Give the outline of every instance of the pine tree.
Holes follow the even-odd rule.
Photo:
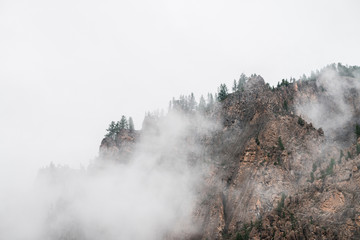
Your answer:
[[[133,132],[135,130],[134,125],[134,123],[132,117],[129,117],[129,122],[128,120],[129,124],[129,128],[130,132]]]
[[[284,151],[283,150],[285,149],[283,144],[282,141],[281,137],[278,138],[278,143],[280,150]]]
[[[287,100],[284,100],[283,106],[285,111],[288,111],[288,107]]]
[[[305,124],[305,121],[300,117],[298,119],[298,124],[302,126],[306,125]]]
[[[126,118],[123,114],[119,123],[119,128],[120,130],[124,129],[128,129],[128,123]]]
[[[221,84],[218,90],[218,97],[217,97],[220,102],[226,99],[228,95],[228,90],[226,84]]]
[[[234,92],[236,92],[238,89],[237,85],[237,81],[234,79],[232,90]]]
[[[237,86],[238,90],[238,91],[242,91],[244,90],[244,86],[247,80],[247,77],[243,72],[240,76],[239,81]]]
[[[110,126],[106,129],[107,133],[105,136],[108,137],[114,137],[118,132],[117,124],[113,121],[108,125]]]
[[[212,93],[208,93],[207,105],[207,109],[208,111],[212,109],[214,105],[214,98]]]
[[[191,95],[189,97],[189,109],[190,111],[194,110],[197,104],[195,98],[195,97],[193,93],[191,93]]]
[[[205,112],[206,107],[206,103],[204,98],[202,94],[199,101],[198,109],[201,113]]]

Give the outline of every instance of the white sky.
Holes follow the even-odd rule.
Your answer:
[[[140,1],[128,0],[114,1],[64,0],[60,1],[38,0],[0,0],[0,182],[10,175],[16,180],[23,181],[23,176],[34,176],[38,168],[47,164],[51,161],[77,167],[95,157],[101,140],[110,121],[120,119],[121,115],[131,116],[135,119],[136,128],[140,128],[145,111],[166,108],[171,97],[194,92],[197,97],[208,92],[215,92],[220,83],[227,83],[230,89],[233,81],[243,72],[249,75],[255,73],[262,75],[266,81],[275,84],[283,78],[296,77],[333,62],[355,65],[360,65],[359,1],[236,1],[188,0],[174,1],[164,0]]]

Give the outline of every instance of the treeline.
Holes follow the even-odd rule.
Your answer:
[[[320,75],[329,70],[333,70],[339,74],[339,76],[350,77],[360,77],[360,66],[356,66],[356,65],[352,66],[348,65],[344,65],[340,63],[333,63],[324,67],[319,70],[311,71],[310,75],[302,74],[304,75],[300,76],[298,80],[303,81],[315,81]],[[284,86],[286,84],[292,83],[296,81],[296,79],[291,77],[290,80],[286,79],[282,79],[282,82],[278,82],[278,87]]]
[[[350,77],[360,77],[360,66],[353,65],[355,66],[344,65],[340,63],[334,64],[336,63],[333,63],[326,66],[319,70],[311,71],[310,75],[303,74],[303,75],[298,78],[298,81],[316,81],[316,80],[320,75],[329,70],[335,71],[339,76]],[[276,89],[273,85],[272,90],[275,90],[280,88],[284,86],[286,87],[293,83],[297,81],[294,77],[290,77],[290,79],[282,79],[282,81],[277,83]]]
[[[123,130],[128,130],[131,132],[135,131],[134,124],[132,117],[129,117],[128,121],[127,118],[123,115],[122,114],[121,120],[116,122],[114,121],[111,122],[106,130],[107,132],[105,136],[107,137],[111,137],[115,138],[118,133]]]
[[[242,73],[237,81],[235,78],[233,82],[232,91],[233,93],[237,92],[241,92],[244,91],[244,87],[249,78],[243,73]],[[220,102],[226,99],[229,93],[228,89],[226,85],[227,84],[221,84],[219,88],[218,87],[218,91],[216,99]],[[252,78],[257,76],[257,74],[253,74],[249,77]]]
[[[192,93],[189,95],[180,95],[179,99],[174,98],[169,102],[169,106],[168,111],[179,110],[186,112],[200,112],[201,114],[212,112],[218,101],[219,102],[225,100],[229,94],[226,84],[221,84],[218,89],[218,93],[207,93],[206,99],[202,94],[198,102],[197,101],[194,94]],[[134,123],[131,117],[128,119],[123,115],[120,120],[116,122],[112,121],[107,129],[105,137],[110,137],[115,138],[117,134],[123,130],[128,130],[133,133],[134,129]],[[232,88],[232,92],[244,91],[244,85],[249,79],[243,72],[237,81],[234,78],[234,84]],[[157,118],[161,117],[165,115],[163,110],[161,111],[157,110],[157,111],[145,113],[145,118]],[[252,74],[251,77],[256,77],[256,74]]]
[[[207,112],[213,109],[213,108],[216,103],[217,95],[215,92],[215,97],[212,93],[208,93],[207,96],[206,101],[203,95],[200,96],[199,102],[197,102],[193,93],[187,96],[185,95],[180,95],[179,99],[177,99],[173,98],[169,103],[169,112],[175,110],[180,110],[184,112],[192,112],[196,111],[203,112]]]
[[[198,111],[202,113],[211,111],[217,102],[220,102],[226,99],[229,94],[228,88],[226,84],[220,84],[220,85],[216,94],[208,93],[206,99],[202,94],[200,97],[199,102],[197,102],[194,94],[192,93],[189,95],[180,95],[179,99],[173,98],[169,103],[169,111],[174,110],[180,110],[186,112]],[[244,87],[249,78],[243,72],[238,80],[234,79],[233,87],[231,92],[244,91]],[[251,77],[256,77],[256,74],[252,74]]]
[[[168,111],[179,110],[186,112],[193,112],[208,113],[212,111],[216,105],[216,103],[224,101],[229,96],[229,90],[226,84],[220,84],[220,85],[216,94],[208,93],[206,99],[202,94],[201,96],[198,102],[197,102],[194,94],[186,95],[182,95],[177,99],[173,98],[169,103]],[[323,73],[328,70],[332,70],[336,72],[341,76],[352,77],[360,77],[360,66],[354,66],[344,65],[340,63],[332,63],[319,70],[314,71],[313,70],[309,76],[303,75],[299,77],[298,81],[314,81]],[[122,116],[121,120],[117,122],[112,121],[106,130],[108,134],[104,135],[108,137],[113,137],[123,129],[126,129],[130,131],[134,131],[134,124],[131,117],[127,120],[125,116]],[[242,72],[238,80],[234,79],[232,89],[232,93],[244,91],[246,82],[251,78],[257,77],[257,74],[252,74],[249,78]],[[277,83],[277,86],[271,86],[267,83],[268,88],[274,91],[282,87],[286,87],[298,80],[290,76],[290,79],[283,79]],[[144,117],[159,117],[164,116],[164,112],[156,111],[151,113],[146,113]],[[287,103],[284,101],[284,108],[287,108]]]

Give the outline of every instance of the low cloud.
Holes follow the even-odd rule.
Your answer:
[[[156,125],[157,130],[144,132],[132,158],[127,164],[98,159],[86,169],[77,170],[62,166],[56,166],[52,164],[40,171],[33,189],[26,192],[6,196],[0,207],[0,239],[90,239],[102,239],[106,240],[121,239],[160,239],[169,236],[183,236],[196,231],[196,223],[192,222],[191,217],[199,188],[202,180],[202,174],[206,168],[204,163],[194,162],[190,156],[201,153],[201,144],[196,137],[212,132],[216,129],[216,125],[196,114],[184,114],[174,111],[169,113],[167,117],[158,117]]]

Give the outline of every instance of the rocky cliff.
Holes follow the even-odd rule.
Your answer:
[[[322,76],[313,80],[288,83],[273,89],[259,76],[254,76],[246,82],[243,90],[234,92],[212,109],[202,114],[205,119],[216,123],[210,132],[199,130],[203,124],[193,112],[185,113],[191,120],[191,128],[173,148],[161,155],[170,159],[172,155],[185,155],[190,166],[195,165],[202,169],[199,183],[196,187],[197,198],[193,210],[191,222],[196,227],[196,231],[187,231],[183,228],[181,233],[170,233],[164,238],[175,239],[325,239],[360,239],[360,231],[360,140],[355,133],[355,125],[360,123],[359,79],[347,77]],[[148,131],[158,135],[159,128],[156,122],[166,122],[155,117],[145,119],[143,130],[136,132],[123,131],[114,138],[104,138],[100,147],[100,162],[104,159],[112,159],[122,164],[131,161],[131,155],[136,154],[137,146]]]

